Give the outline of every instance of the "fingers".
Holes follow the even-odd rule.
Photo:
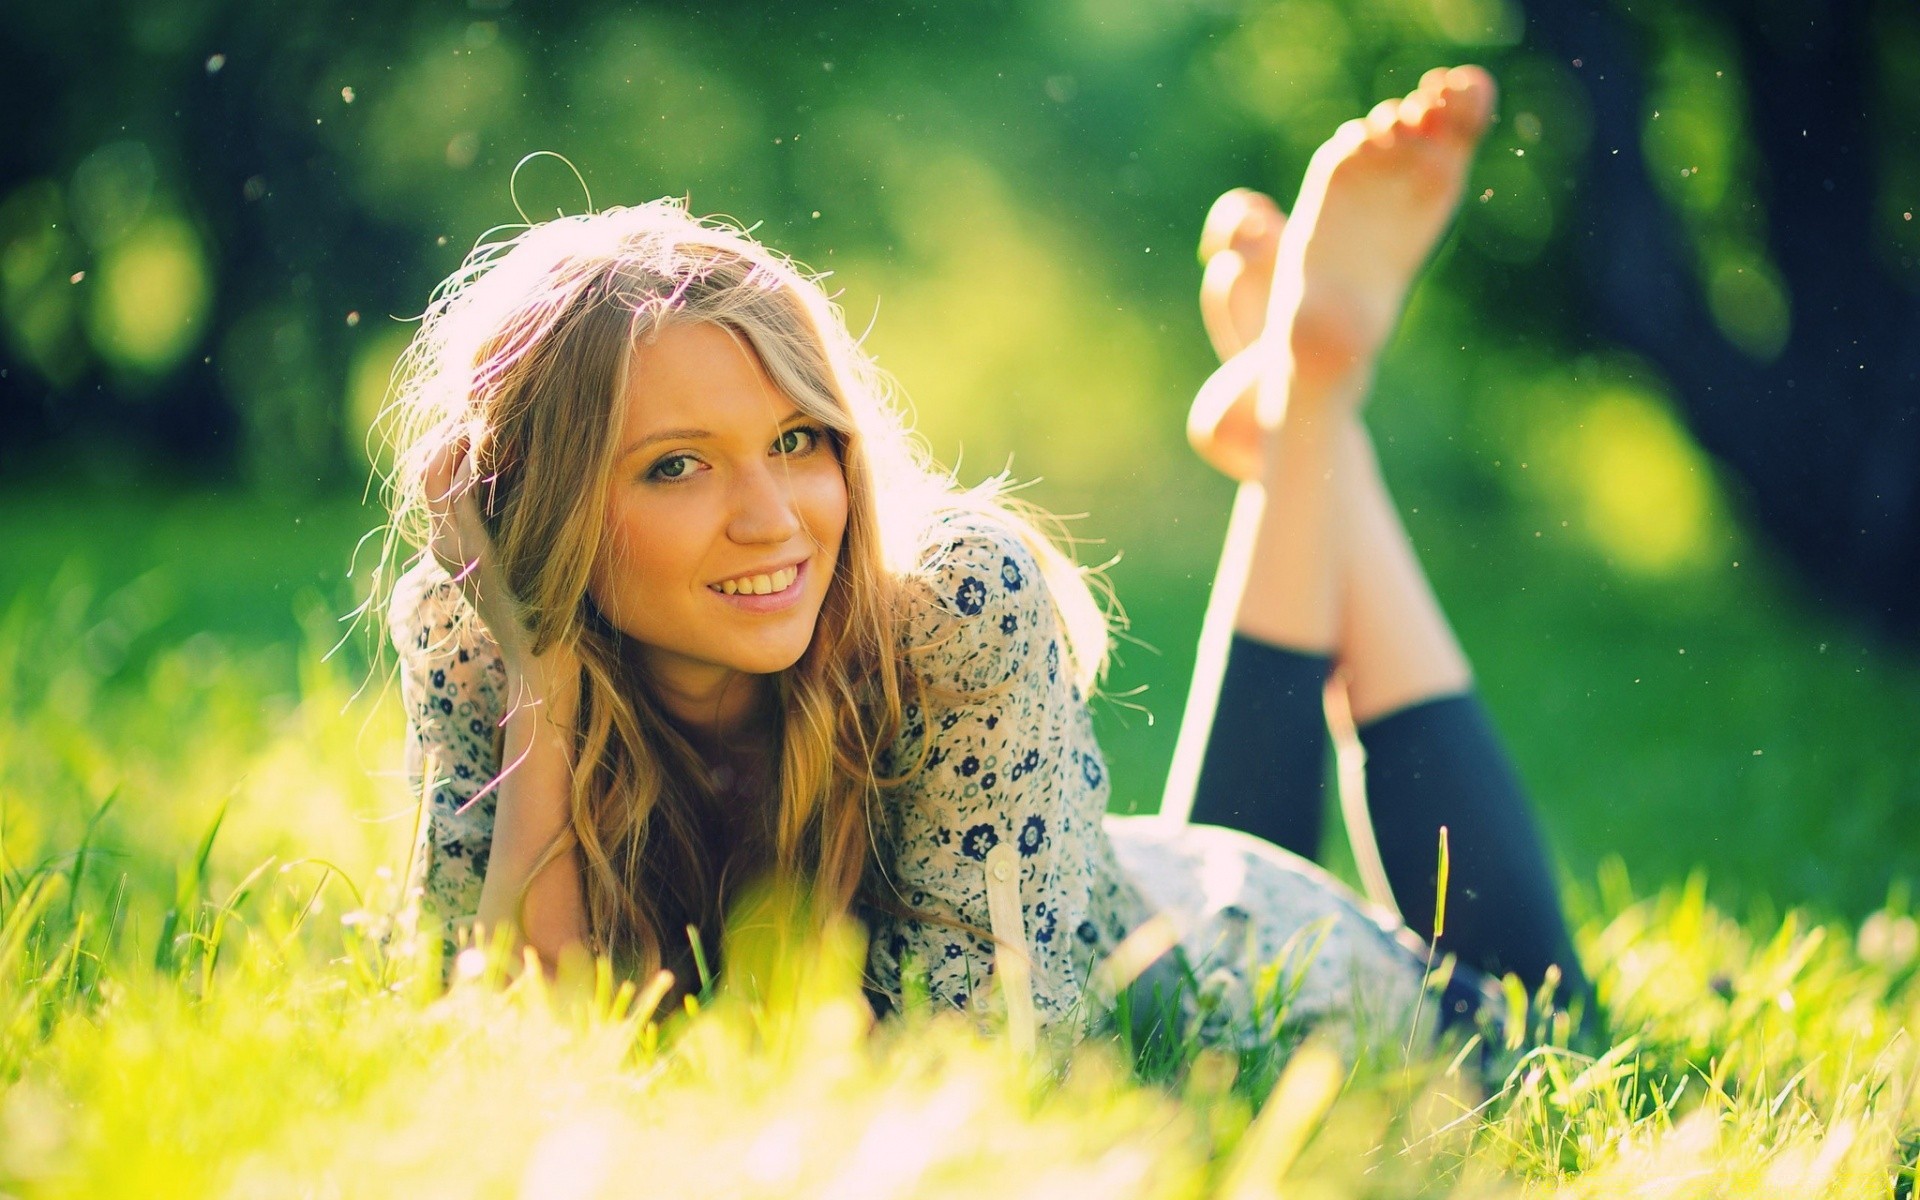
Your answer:
[[[429,458],[422,482],[429,511],[429,548],[444,570],[458,582],[464,583],[477,566],[487,540],[473,491],[474,467],[470,440],[464,437],[450,438]]]
[[[462,436],[449,439],[442,443],[428,461],[424,475],[426,499],[433,505],[442,505],[454,498],[459,490],[470,484],[472,476],[471,442],[467,437]]]

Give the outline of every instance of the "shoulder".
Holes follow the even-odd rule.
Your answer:
[[[921,558],[919,577],[932,593],[932,599],[949,614],[962,619],[977,617],[994,603],[1005,604],[1010,597],[1046,598],[1045,585],[1036,555],[1021,531],[1007,518],[989,512],[961,511],[943,515],[934,523]]]
[[[1025,534],[1009,519],[988,512],[962,511],[943,515],[931,527],[919,568],[910,581],[911,610],[906,625],[906,647],[925,681],[964,692],[994,687],[1020,675],[1041,655],[1051,654],[1058,661],[1059,620],[1041,565]]]
[[[387,608],[389,635],[403,662],[419,663],[453,657],[464,663],[473,652],[492,646],[454,581],[431,555],[423,554],[396,580]]]

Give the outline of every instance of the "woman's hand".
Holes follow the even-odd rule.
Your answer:
[[[534,656],[531,636],[523,621],[520,605],[507,586],[479,508],[472,451],[467,438],[449,440],[429,463],[425,482],[430,514],[429,550],[456,584],[500,650],[519,703],[558,701],[570,723],[579,677],[578,659],[569,648],[556,644]]]
[[[577,848],[571,848],[535,874],[534,869],[549,847],[568,832],[581,668],[576,652],[558,641],[536,655],[518,603],[507,587],[479,509],[470,443],[461,438],[447,443],[429,464],[425,481],[430,514],[429,550],[458,586],[501,651],[507,675],[507,710],[499,791],[490,856],[478,916],[483,929],[510,923],[551,967],[566,946],[584,941],[587,931]]]
[[[479,509],[471,444],[465,437],[447,441],[428,463],[424,482],[430,517],[428,549],[458,587],[510,664],[526,655],[530,642],[517,605],[505,584]]]

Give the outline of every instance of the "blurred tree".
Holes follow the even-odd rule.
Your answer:
[[[1649,358],[1671,379],[1695,435],[1745,483],[1763,526],[1797,559],[1809,590],[1910,638],[1920,631],[1920,245],[1912,215],[1920,200],[1920,13],[1910,4],[1856,0],[1715,0],[1633,16],[1632,7],[1576,0],[1524,0],[1530,43],[1571,66],[1591,112],[1592,134],[1579,167],[1572,244],[1594,334],[1623,342]],[[1714,140],[1657,135],[1662,89],[1709,90],[1734,75],[1733,130],[1747,135],[1713,167],[1735,173],[1716,203],[1690,204],[1684,192]]]
[[[350,299],[407,257],[415,238],[369,216],[342,195],[341,178],[351,173],[310,111],[343,40],[388,41],[406,26],[400,10],[376,6],[242,4],[189,0],[152,5],[95,1],[71,7],[15,6],[0,44],[0,95],[12,110],[36,112],[0,148],[0,247],[4,248],[5,369],[0,371],[0,470],[19,472],[54,462],[103,470],[180,471],[216,483],[248,468],[296,491],[341,482],[338,404]]]
[[[1801,565],[1811,590],[1911,635],[1920,625],[1920,421],[1914,417],[1920,182],[1920,15],[1902,0],[1700,0],[1654,5],[1617,0],[1280,0],[1243,6],[1200,0],[984,0],[980,2],[675,5],[594,0],[552,8],[478,0],[463,5],[84,0],[68,7],[12,5],[0,43],[0,101],[32,116],[0,141],[0,472],[135,463],[304,488],[347,485],[365,470],[357,446],[404,325],[481,229],[508,217],[506,175],[527,150],[560,149],[578,162],[602,204],[690,192],[701,212],[734,212],[816,267],[845,271],[843,298],[857,327],[898,297],[871,342],[924,396],[943,450],[964,429],[995,459],[1017,441],[1026,469],[1155,470],[1124,429],[1159,415],[1204,354],[1187,302],[1196,216],[1223,186],[1297,179],[1306,154],[1335,124],[1440,60],[1485,57],[1503,75],[1510,118],[1479,165],[1494,203],[1470,205],[1450,287],[1481,323],[1509,335],[1475,347],[1509,375],[1525,367],[1501,342],[1633,347],[1671,380],[1698,440],[1745,481],[1760,520]],[[1057,394],[1078,378],[1104,417],[1092,430]],[[540,193],[529,214],[583,201]]]

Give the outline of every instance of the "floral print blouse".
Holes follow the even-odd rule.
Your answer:
[[[1266,1005],[1283,1002],[1292,1020],[1339,1016],[1351,1030],[1370,1025],[1402,1033],[1420,987],[1422,958],[1407,934],[1318,869],[1258,839],[1229,830],[1105,815],[1110,786],[1061,623],[1034,554],[1011,527],[971,512],[941,522],[914,583],[925,591],[904,635],[926,692],[881,767],[919,762],[918,769],[886,795],[892,832],[879,875],[903,906],[996,933],[989,898],[990,864],[1016,882],[1034,1010],[1042,1024],[1054,1025],[1088,1011],[1093,969],[1155,912],[1166,914],[1179,941],[1173,974],[1188,981],[1185,1012],[1204,1016],[1217,1035],[1252,1037]],[[390,614],[409,722],[407,776],[428,807],[415,881],[429,913],[454,926],[477,912],[495,812],[496,730],[503,718],[504,664],[454,585],[429,557],[400,580]],[[918,970],[935,1002],[984,1011],[996,991],[994,942],[967,929],[864,909],[869,932],[868,987],[897,1004],[904,970]],[[428,760],[436,767],[430,790],[421,777]]]

